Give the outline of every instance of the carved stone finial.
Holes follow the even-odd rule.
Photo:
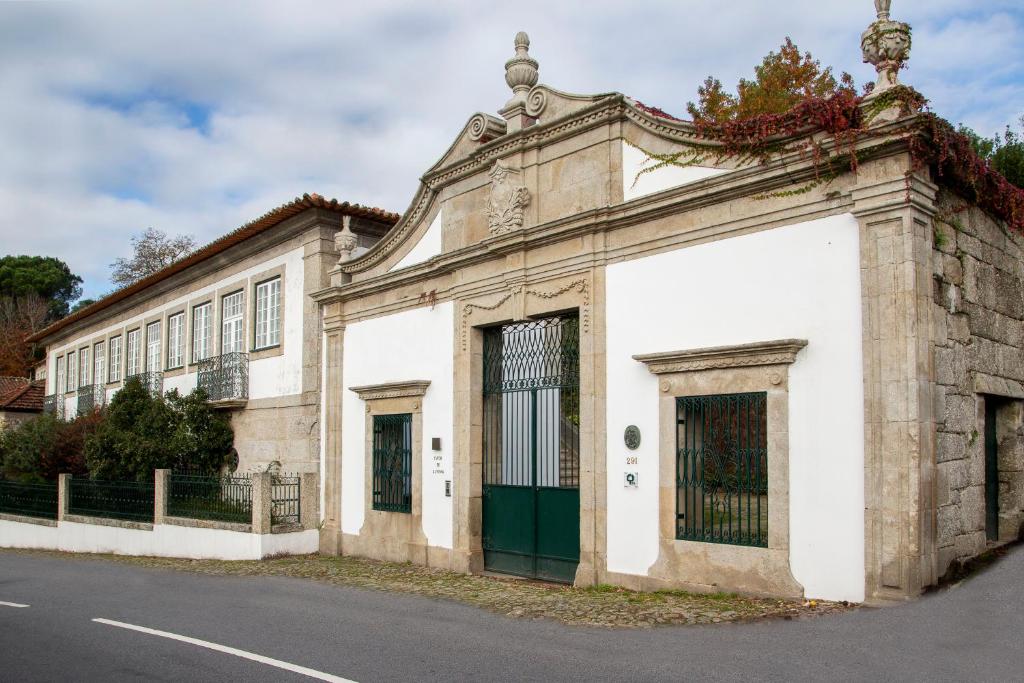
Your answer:
[[[334,239],[335,246],[339,254],[338,265],[351,260],[353,251],[356,249],[358,242],[356,235],[351,232],[350,227],[351,216],[345,215],[342,218],[343,229],[335,234]]]
[[[492,185],[486,208],[489,232],[493,236],[500,235],[523,227],[524,208],[530,203],[530,193],[526,187],[511,181],[518,178],[519,171],[506,167],[498,160],[491,171]]]
[[[911,28],[909,24],[890,20],[891,0],[875,0],[877,19],[862,35],[862,48],[864,61],[875,66],[878,76],[872,95],[878,94],[899,84],[898,73],[909,58],[911,46]]]
[[[513,91],[513,96],[505,106],[506,109],[517,104],[525,105],[529,91],[538,81],[539,76],[538,69],[539,63],[528,55],[530,41],[528,35],[521,31],[515,35],[515,56],[508,60],[505,65],[506,72],[505,79],[507,84]]]

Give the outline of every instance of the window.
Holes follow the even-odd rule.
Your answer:
[[[147,373],[160,371],[161,353],[161,324],[159,320],[146,326],[146,361],[145,370]]]
[[[767,393],[759,392],[677,398],[677,472],[677,539],[764,547],[768,546]]]
[[[84,348],[79,351],[80,367],[79,386],[87,386],[91,384],[91,374],[90,353],[88,348]]]
[[[168,332],[167,367],[170,369],[183,367],[184,363],[184,353],[185,331],[184,327],[185,315],[183,312],[168,317]]]
[[[244,301],[243,292],[237,292],[223,297],[222,304],[222,353],[242,352],[243,348],[243,305]]]
[[[68,380],[66,389],[68,392],[75,391],[78,385],[77,378],[77,361],[75,352],[72,351],[67,354]]]
[[[113,383],[121,380],[121,357],[122,339],[120,335],[109,339],[109,367],[108,380]]]
[[[204,303],[193,308],[193,332],[192,361],[196,362],[208,358],[211,352],[212,334],[212,303]]]
[[[106,351],[104,342],[97,342],[93,348],[93,358],[94,365],[93,380],[95,384],[100,385],[105,382]]]
[[[255,338],[255,349],[261,349],[280,345],[280,293],[281,277],[259,284],[256,289]]]
[[[373,456],[372,509],[377,510],[410,513],[412,508],[412,475],[411,471],[412,455],[412,424],[411,413],[392,415],[375,415],[373,419]]]
[[[140,374],[139,362],[140,358],[140,341],[141,329],[135,329],[127,333],[127,345],[126,349],[127,365],[126,377],[130,377]]]
[[[55,393],[62,393],[67,391],[67,383],[66,385],[67,377],[65,371],[65,358],[62,356],[56,359],[56,369],[55,373],[56,377],[55,389]]]

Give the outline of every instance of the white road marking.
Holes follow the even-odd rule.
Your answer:
[[[30,605],[10,602],[0,601],[0,606],[4,606],[16,608],[25,608],[30,607]]]
[[[190,637],[131,624],[102,618],[95,618],[91,620],[95,622],[179,641],[261,663],[316,679],[336,683],[356,683],[353,681],[337,676],[246,651]]]

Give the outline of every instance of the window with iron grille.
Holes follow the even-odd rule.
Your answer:
[[[768,543],[768,510],[767,429],[766,392],[677,398],[677,539],[766,547]]]
[[[128,332],[126,346],[127,368],[126,376],[131,377],[140,373],[140,338],[141,332],[139,328]]]
[[[222,300],[222,353],[242,352],[243,348],[243,292],[238,292],[225,296]]]
[[[146,342],[147,346],[145,372],[158,372],[162,370],[161,365],[161,325],[160,320],[147,325],[146,332]]]
[[[272,280],[257,285],[256,292],[255,339],[255,348],[259,349],[277,346],[280,344],[280,292],[281,278],[277,277]]]
[[[373,419],[372,506],[374,510],[410,513],[412,509],[412,414],[397,414],[395,415],[375,415]]]
[[[78,385],[77,362],[76,356],[74,351],[67,353],[67,360],[68,374],[66,390],[69,392],[77,390]]]
[[[168,317],[167,366],[170,369],[179,368],[184,365],[185,315],[183,312]]]
[[[103,384],[105,380],[106,360],[106,350],[104,342],[97,342],[93,348],[94,368],[93,379],[94,383],[98,385]]]
[[[121,359],[122,339],[119,335],[110,339],[109,346],[108,380],[115,383],[121,379]]]
[[[208,302],[193,307],[193,326],[192,361],[196,362],[207,359],[211,352],[212,330],[212,304]]]

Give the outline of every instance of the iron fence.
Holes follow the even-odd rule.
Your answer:
[[[248,354],[243,352],[231,352],[201,360],[197,365],[197,376],[198,387],[205,391],[211,401],[215,401],[248,398]]]
[[[134,374],[127,377],[125,382],[132,381],[137,381],[150,393],[155,396],[160,396],[163,392],[163,373],[159,371],[153,371]]]
[[[58,510],[58,487],[56,483],[35,484],[0,481],[0,512],[41,518],[56,519]]]
[[[54,415],[59,419],[65,419],[65,399],[64,394],[51,394],[44,397],[43,409],[45,413],[49,413]]]
[[[677,538],[697,541],[768,547],[768,492],[767,407],[766,392],[686,397],[677,398]]]
[[[271,489],[272,506],[271,511],[271,524],[300,523],[301,505],[300,507],[301,480],[300,476],[274,476],[272,480]]]
[[[79,416],[88,414],[92,412],[96,409],[104,405],[106,394],[104,384],[91,384],[78,387],[77,393],[77,413]]]
[[[252,516],[252,480],[248,477],[226,476],[201,476],[171,473],[167,495],[167,514],[170,516],[250,524]]]
[[[75,515],[119,519],[131,521],[152,522],[154,513],[154,483],[148,482],[107,481],[71,478],[70,483],[70,498],[68,512]]]

